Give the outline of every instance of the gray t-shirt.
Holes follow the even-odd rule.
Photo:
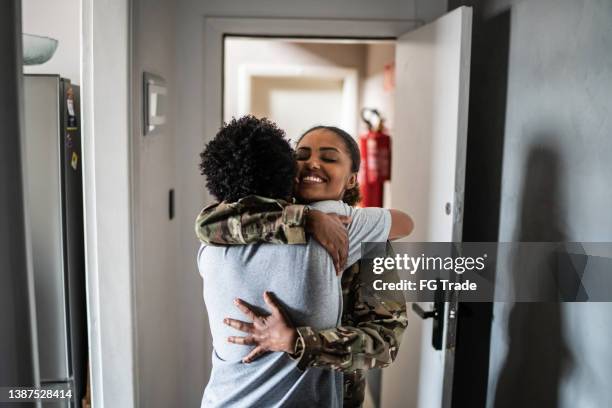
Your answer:
[[[273,292],[284,307],[296,327],[305,326],[321,329],[339,326],[342,313],[342,297],[340,279],[336,276],[332,258],[315,240],[310,239],[308,243],[303,245],[252,244],[239,246],[219,247],[202,245],[198,254],[198,267],[204,283],[204,297],[213,339],[212,372],[202,400],[202,407],[242,407],[263,406],[267,407],[310,406],[342,407],[342,374],[328,369],[310,368],[304,371],[298,369],[297,364],[284,353],[268,353],[248,365],[240,361],[253,348],[227,343],[227,336],[245,334],[223,324],[224,317],[248,320],[233,304],[234,298],[239,297],[254,306],[266,310],[263,295],[265,290]],[[348,228],[349,250],[347,265],[355,263],[361,256],[360,242],[387,240],[392,219],[388,210],[377,208],[358,209],[337,201],[324,201],[311,205],[318,210],[352,216],[352,222]]]

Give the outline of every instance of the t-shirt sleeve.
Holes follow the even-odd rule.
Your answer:
[[[196,261],[199,273],[203,276],[202,274],[202,270],[200,266],[201,258],[206,247],[206,245],[202,243],[200,246],[200,248],[198,250]]]
[[[388,238],[391,226],[391,215],[388,209],[380,208],[356,208],[351,212],[352,220],[348,230],[349,246],[349,253],[346,265],[351,265],[356,262],[361,258],[361,242],[385,242]]]

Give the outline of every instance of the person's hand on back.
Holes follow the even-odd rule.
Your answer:
[[[235,299],[234,303],[238,309],[248,317],[253,323],[250,323],[230,318],[225,318],[224,323],[233,328],[246,333],[246,336],[231,336],[227,338],[228,342],[236,344],[255,346],[247,356],[242,359],[243,363],[249,363],[258,358],[263,354],[267,352],[285,352],[291,354],[295,353],[295,346],[298,335],[289,318],[284,312],[272,293],[268,292],[264,292],[264,300],[270,309],[272,314],[264,315],[258,313],[247,303],[240,299]]]

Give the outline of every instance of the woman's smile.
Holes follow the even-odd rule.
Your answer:
[[[324,182],[324,180],[316,176],[307,176],[302,178],[302,182],[306,184],[319,184]]]
[[[298,183],[303,184],[311,185],[316,184],[322,184],[327,182],[328,178],[320,172],[310,170],[306,170],[301,173],[298,177]]]

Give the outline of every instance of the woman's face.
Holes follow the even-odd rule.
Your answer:
[[[326,129],[317,129],[308,133],[302,138],[297,147],[296,156],[298,171],[295,187],[296,191],[296,196],[306,203],[324,200],[341,200],[346,190],[355,186],[357,181],[357,174],[350,171],[352,163],[346,146],[341,137]]]

